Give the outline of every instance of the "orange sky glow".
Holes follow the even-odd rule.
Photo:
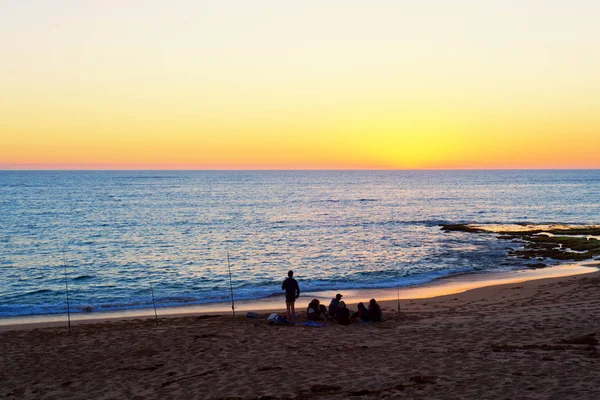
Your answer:
[[[0,7],[0,169],[485,169],[600,168],[600,26],[594,17],[600,14],[600,2],[588,0],[569,2],[527,0],[522,2],[457,0],[452,2],[430,0],[361,2],[356,0],[323,2],[239,1],[99,1],[4,1]]]

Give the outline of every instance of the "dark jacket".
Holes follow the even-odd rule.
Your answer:
[[[352,318],[358,318],[364,322],[368,322],[371,321],[370,313],[369,312],[364,305],[361,307],[359,306],[357,311],[352,315]]]
[[[283,283],[281,289],[286,291],[286,301],[291,302],[295,301],[295,299],[299,297],[300,293],[299,285],[298,285],[297,281],[293,278],[288,277]]]
[[[376,322],[384,320],[383,319],[383,314],[380,306],[376,303],[374,304],[370,304],[369,307],[369,313],[372,321]]]
[[[350,312],[348,308],[344,307],[345,308],[339,308],[336,312],[336,318],[339,324],[344,325],[349,325],[350,323]]]
[[[329,314],[333,317],[335,317],[335,314],[338,307],[339,301],[337,298],[335,298],[331,300],[329,307]]]

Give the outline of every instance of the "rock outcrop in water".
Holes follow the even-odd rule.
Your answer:
[[[510,249],[509,255],[526,259],[551,259],[565,261],[580,261],[600,257],[600,225],[588,226],[554,225],[547,226],[533,225],[520,225],[512,226],[461,224],[442,225],[442,230],[448,232],[455,231],[471,233],[492,233],[497,234],[499,239],[510,240],[522,244],[522,249]],[[541,267],[536,263],[536,268]]]

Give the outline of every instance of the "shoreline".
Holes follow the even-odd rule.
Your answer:
[[[534,269],[503,272],[469,273],[452,275],[434,280],[420,285],[396,288],[351,289],[342,292],[346,304],[351,305],[367,301],[371,298],[376,298],[378,302],[387,303],[410,300],[433,298],[462,293],[480,288],[545,279],[555,279],[593,273],[600,270],[600,263],[596,260],[587,260],[582,262],[565,264],[541,269]],[[71,325],[103,323],[109,321],[143,319],[154,319],[154,308],[149,308],[86,313],[71,313]],[[0,318],[0,332],[15,330],[33,329],[66,325],[68,314],[49,314],[6,317]],[[225,315],[231,313],[231,302],[218,302],[203,304],[157,308],[158,319],[204,315]],[[237,301],[235,311],[240,314],[250,311],[257,312],[284,312],[283,296]],[[312,298],[318,298],[324,304],[328,304],[338,291],[329,289],[329,291],[303,292],[297,302],[297,312],[302,311]]]
[[[400,301],[401,313],[397,313],[397,299],[380,302],[385,318],[383,322],[343,326],[329,322],[323,327],[269,325],[264,312],[258,319],[249,319],[241,312],[234,317],[230,315],[174,316],[160,320],[158,325],[151,319],[129,319],[76,325],[67,335],[66,322],[56,327],[0,332],[0,349],[4,358],[0,368],[0,398],[17,399],[179,399],[184,398],[256,400],[260,398],[285,399],[412,398],[442,399],[459,398],[495,399],[501,398],[558,399],[567,398],[600,399],[597,375],[600,358],[600,347],[597,335],[600,331],[600,272],[592,273],[534,280],[478,288],[461,293],[430,298]],[[315,375],[315,367],[336,373]],[[303,308],[300,312],[301,320],[307,315]]]

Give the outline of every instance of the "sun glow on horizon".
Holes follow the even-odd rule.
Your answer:
[[[373,1],[290,2],[270,1],[178,1],[169,4],[159,1],[27,2],[9,1],[0,6],[0,169],[485,169],[600,168],[600,28],[595,17],[600,14],[600,3],[593,1],[564,2],[528,0],[515,5],[504,1]]]

